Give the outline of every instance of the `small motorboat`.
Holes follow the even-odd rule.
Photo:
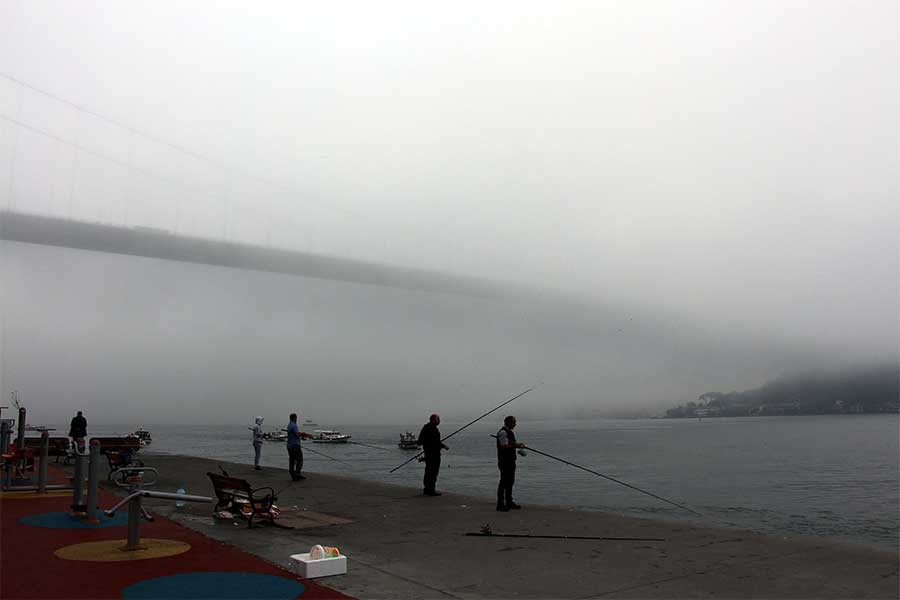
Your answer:
[[[346,434],[333,430],[315,430],[311,441],[317,443],[347,443],[352,436],[350,434]]]
[[[137,437],[140,441],[142,446],[152,444],[152,437],[150,432],[144,429],[142,425],[136,431],[131,434],[132,436]]]
[[[407,431],[406,433],[400,435],[400,440],[398,445],[401,449],[406,450],[417,450],[421,447],[418,442],[418,438],[411,432]]]
[[[287,432],[285,431],[273,430],[275,431],[265,432],[263,434],[263,439],[267,441],[283,442],[287,442]]]

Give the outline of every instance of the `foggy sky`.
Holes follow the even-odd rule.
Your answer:
[[[510,308],[445,297],[63,251],[3,245],[3,395],[16,388],[56,396],[69,389],[71,404],[103,411],[132,384],[145,397],[192,398],[186,418],[195,420],[226,396],[229,414],[245,413],[239,399],[264,388],[279,411],[295,385],[330,399],[334,418],[350,418],[368,397],[393,415],[412,409],[427,389],[450,401],[467,375],[473,397],[517,391],[537,369],[567,405],[663,406],[718,387],[754,386],[797,365],[897,359],[900,187],[900,44],[895,37],[900,10],[895,2],[472,3],[432,6],[415,3],[300,5],[289,3],[25,3],[2,0],[0,15],[0,207],[250,242],[529,284],[573,293],[585,300],[577,309],[538,302]],[[637,313],[641,330],[624,340],[612,336]],[[260,373],[243,380],[229,370],[249,363]],[[91,111],[79,111],[18,82],[52,93]],[[99,386],[112,364],[120,373]]]

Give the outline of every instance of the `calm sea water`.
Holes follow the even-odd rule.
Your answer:
[[[900,450],[898,446],[900,419],[897,415],[858,415],[686,420],[631,420],[521,421],[516,431],[520,440],[537,449],[603,473],[704,513],[703,519],[609,481],[533,453],[519,459],[515,495],[519,503],[546,504],[745,528],[771,533],[817,535],[897,549],[900,538]],[[323,422],[324,426],[352,434],[352,440],[379,447],[305,443],[305,471],[338,474],[419,487],[424,466],[414,461],[391,475],[388,471],[414,454],[397,448],[398,435],[408,429],[417,434],[421,423],[382,427]],[[445,453],[437,488],[482,497],[491,503],[498,479],[493,438],[499,423],[479,423],[447,441],[452,450]],[[252,450],[247,423],[231,426],[144,426],[153,432],[153,452],[191,455],[252,464]],[[287,468],[287,454],[283,443],[265,443],[262,464]],[[445,422],[440,426],[444,436],[463,424]],[[346,462],[336,462],[313,453],[317,451]],[[285,427],[268,416],[267,426]]]

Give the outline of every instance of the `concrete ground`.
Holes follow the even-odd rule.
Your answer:
[[[285,470],[268,468],[256,472],[249,466],[190,457],[155,455],[147,451],[141,454],[147,464],[160,470],[159,490],[173,490],[183,484],[191,494],[214,494],[206,473],[224,465],[230,475],[248,479],[254,487],[269,485],[280,491],[278,505],[284,508],[297,507],[350,519],[351,523],[292,530],[266,526],[250,528],[212,519],[210,505],[189,504],[180,510],[165,502],[153,509],[191,528],[283,566],[291,554],[307,551],[312,544],[336,546],[348,557],[348,574],[319,580],[324,584],[358,598],[871,598],[898,598],[898,565],[900,553],[810,537],[786,538],[741,530],[709,528],[554,507],[530,506],[508,513],[495,512],[493,500],[446,493],[440,497],[423,497],[418,489],[309,472],[305,481],[291,482]],[[465,532],[477,532],[488,523],[494,532],[639,538],[662,538],[666,541],[617,541],[466,537]]]

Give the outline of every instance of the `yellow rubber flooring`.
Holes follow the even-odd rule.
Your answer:
[[[51,498],[63,497],[67,496],[72,497],[72,490],[52,490],[44,493],[40,493],[31,491],[12,491],[0,492],[0,500],[30,499]]]
[[[187,552],[191,546],[186,543],[174,540],[147,538],[141,540],[140,544],[143,548],[136,550],[122,550],[123,546],[127,543],[126,539],[107,540],[69,545],[57,550],[53,553],[61,559],[68,560],[99,562],[116,562],[168,557]]]

